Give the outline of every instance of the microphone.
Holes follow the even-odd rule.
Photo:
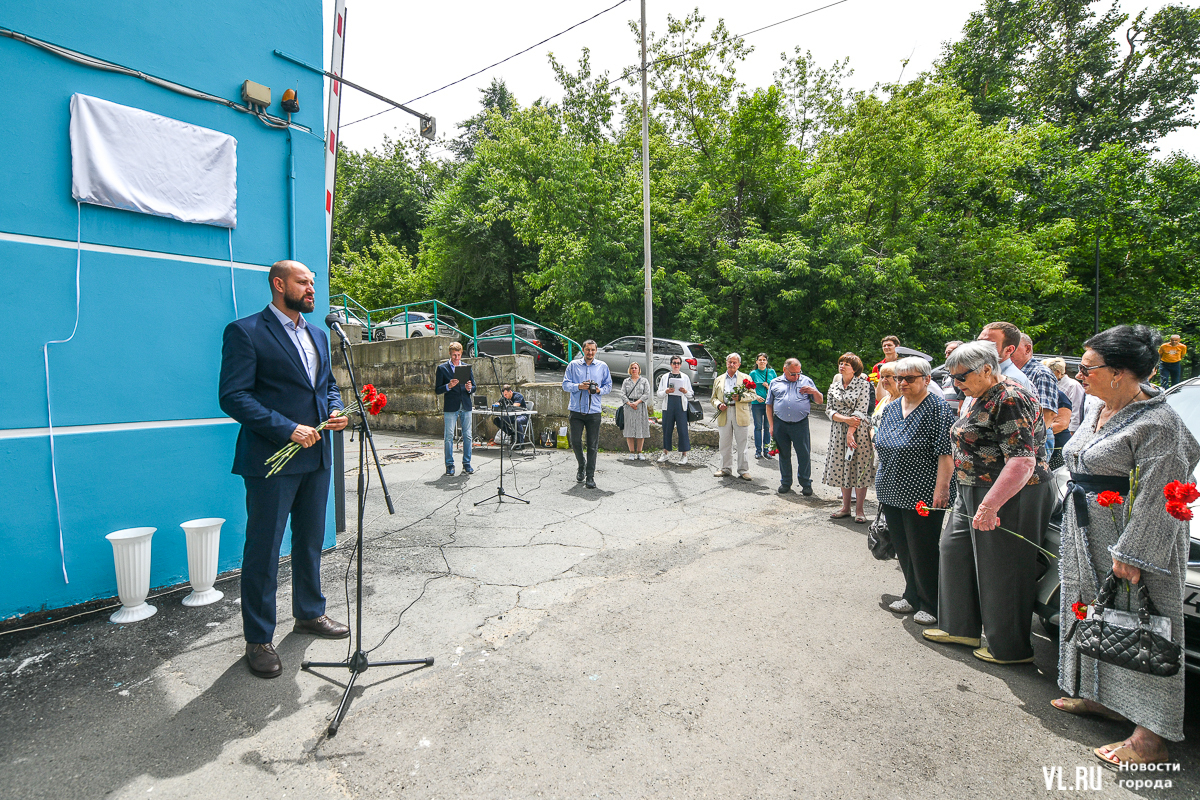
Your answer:
[[[339,324],[339,319],[337,313],[331,313],[326,316],[325,321],[326,324],[329,329],[337,333],[342,340],[348,342],[348,338],[346,334]]]
[[[480,356],[488,358],[494,361],[498,356],[486,353],[480,352],[475,354],[477,357]]]

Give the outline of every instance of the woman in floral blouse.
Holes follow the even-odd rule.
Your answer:
[[[973,646],[975,656],[992,664],[1016,664],[1034,661],[1030,636],[1037,577],[1037,549],[1011,534],[1015,533],[1039,545],[1055,501],[1045,442],[1045,430],[1038,399],[1023,388],[1002,378],[996,347],[986,340],[963,344],[952,353],[945,366],[955,382],[975,402],[950,428],[958,493],[951,519],[940,541],[939,628],[922,632],[929,641]],[[988,645],[980,648],[980,633],[986,634]]]

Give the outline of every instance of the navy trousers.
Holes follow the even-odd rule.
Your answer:
[[[287,520],[291,516],[292,544],[292,608],[295,619],[314,619],[325,614],[326,602],[320,588],[320,556],[325,530],[330,468],[300,474],[278,475],[268,478],[245,477],[248,516],[241,577],[242,614],[245,640],[250,643],[272,643],[276,622],[276,598],[280,549]]]
[[[796,455],[796,481],[802,487],[811,487],[810,464],[811,460],[810,433],[808,416],[797,422],[786,422],[778,417],[774,418],[774,437],[779,449],[779,463],[781,483],[782,487],[791,487],[793,478],[792,461],[791,457],[793,448]]]

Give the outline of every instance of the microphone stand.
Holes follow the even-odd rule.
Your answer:
[[[504,453],[503,434],[501,434],[500,457],[500,471],[499,482],[496,495],[474,503],[476,507],[482,504],[495,501],[499,504],[507,502],[518,502],[530,505],[529,501],[514,495],[508,495],[504,488]],[[517,431],[515,416],[510,417],[506,414],[511,408],[501,392],[500,409],[502,419],[511,419],[513,430],[512,437],[515,443]],[[498,385],[501,386],[497,369],[495,363],[495,357],[484,355],[490,359],[494,375]]]
[[[383,490],[389,514],[394,514],[394,507],[381,468],[368,420],[368,413],[360,413],[362,435],[359,442],[358,479],[357,488],[358,504],[356,544],[357,556],[356,597],[356,626],[354,652],[347,660],[335,662],[302,661],[301,670],[323,667],[344,667],[349,669],[351,675],[338,708],[328,728],[328,735],[332,737],[336,735],[349,706],[350,696],[358,676],[372,666],[362,645],[363,563],[363,546],[364,514],[366,498],[366,471],[368,467],[366,456],[366,446],[369,441],[380,483]],[[361,393],[354,371],[346,337],[339,325],[335,324],[330,326],[340,337],[342,354],[349,373],[356,400],[361,408]],[[435,662],[433,657],[375,662],[375,667],[416,665],[431,666]]]

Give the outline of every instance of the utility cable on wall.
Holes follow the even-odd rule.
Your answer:
[[[0,28],[0,36],[13,39],[47,51],[64,59],[92,68],[116,73],[138,78],[152,84],[189,97],[219,104],[240,112],[254,115],[271,127],[294,127],[311,134],[311,130],[307,127],[265,114],[256,108],[239,104],[233,101],[162,78],[41,40],[37,39],[7,28]]]
[[[65,549],[61,507],[57,478],[56,459],[48,349],[51,344],[63,344],[71,341],[78,330],[80,311],[80,273],[82,248],[81,243],[81,202],[77,201],[77,237],[75,279],[75,321],[70,335],[65,339],[48,341],[43,344],[49,441],[51,454],[52,483],[55,502],[59,539],[60,558],[64,582],[70,584],[65,560]]]

